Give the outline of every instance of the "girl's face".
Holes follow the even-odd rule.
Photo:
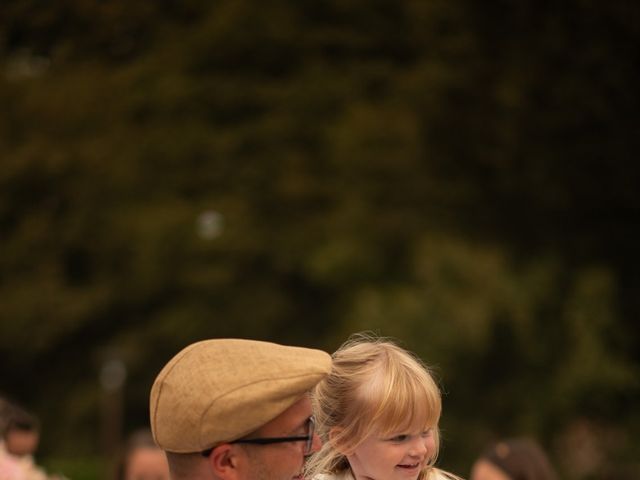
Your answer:
[[[432,429],[423,429],[417,428],[410,431],[400,431],[387,436],[380,436],[375,433],[366,438],[347,458],[356,480],[415,480],[428,461],[435,454],[435,438]]]

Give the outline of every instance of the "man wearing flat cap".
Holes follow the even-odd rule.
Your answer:
[[[155,441],[166,453],[173,480],[182,480],[198,478],[216,480],[300,480],[305,457],[320,448],[320,440],[315,433],[309,391],[330,372],[331,359],[328,353],[317,350],[242,339],[214,339],[195,343],[182,350],[168,362],[158,375],[151,390],[150,403],[151,427]]]

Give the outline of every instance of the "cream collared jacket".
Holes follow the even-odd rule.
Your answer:
[[[356,480],[349,469],[344,471],[336,474],[320,474],[315,476],[313,480]],[[440,470],[434,468],[426,480],[450,480],[457,477],[450,477],[445,474]]]

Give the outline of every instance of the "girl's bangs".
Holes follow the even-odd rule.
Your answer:
[[[424,374],[417,377],[410,375],[403,375],[396,378],[388,384],[382,396],[378,398],[377,408],[370,423],[376,426],[378,433],[384,436],[401,432],[407,432],[417,429],[433,428],[437,426],[441,411],[441,401],[438,389],[434,382]]]

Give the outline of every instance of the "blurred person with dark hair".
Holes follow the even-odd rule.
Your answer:
[[[150,430],[146,429],[139,429],[130,434],[124,448],[118,467],[117,480],[169,480],[169,469],[165,453],[154,441]]]
[[[40,427],[38,419],[32,414],[28,412],[20,406],[14,404],[9,409],[9,414],[4,429],[3,436],[5,447],[8,453],[18,457],[32,456],[37,449],[40,439]]]
[[[557,475],[546,454],[539,444],[530,438],[514,438],[500,441],[489,446],[474,463],[471,470],[470,480],[557,480]]]
[[[11,454],[7,452],[4,439],[4,435],[11,416],[12,405],[6,398],[0,397],[0,480],[27,480],[20,463],[17,458]]]
[[[30,412],[18,405],[5,399],[0,406],[2,410],[1,419],[2,426],[0,446],[0,480],[46,480],[60,477],[49,477],[44,470],[36,464],[33,456],[40,442],[40,425],[38,419]]]

